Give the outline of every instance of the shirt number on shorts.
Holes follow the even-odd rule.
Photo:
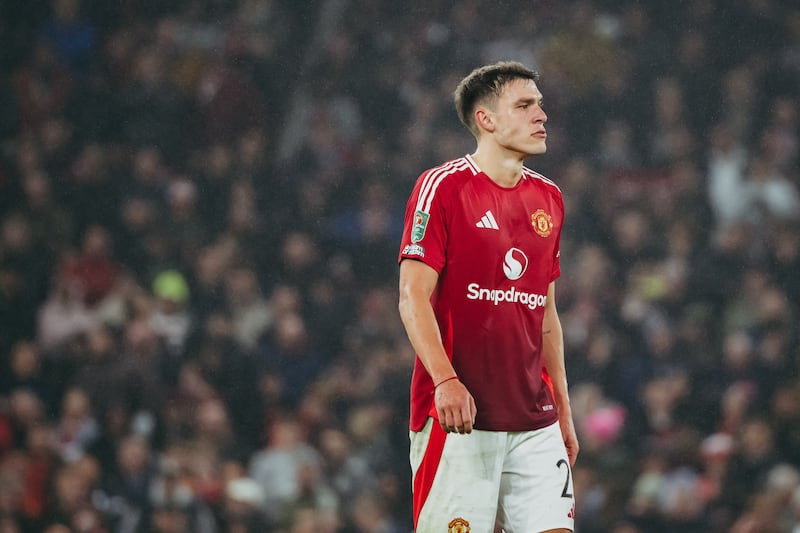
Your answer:
[[[557,467],[560,471],[563,464],[566,469],[566,474],[564,486],[562,492],[561,497],[573,499],[573,493],[569,492],[570,470],[569,462],[564,459],[560,459],[557,463]]]

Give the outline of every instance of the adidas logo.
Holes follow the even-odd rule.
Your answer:
[[[476,223],[476,227],[481,228],[488,229],[499,230],[499,227],[491,211],[489,209],[480,220]]]

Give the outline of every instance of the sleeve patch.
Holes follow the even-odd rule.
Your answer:
[[[411,239],[412,243],[417,243],[423,239],[429,219],[430,214],[419,210],[414,212],[413,225],[411,232]]]
[[[423,257],[425,256],[424,247],[417,244],[408,244],[403,248],[402,255],[407,255]]]

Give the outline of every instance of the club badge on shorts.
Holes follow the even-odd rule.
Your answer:
[[[424,235],[430,214],[419,210],[418,210],[414,212],[413,226],[411,232],[411,241],[414,243],[421,241]]]
[[[455,518],[449,522],[448,527],[448,533],[470,533],[470,527],[469,522],[461,518]]]
[[[547,237],[551,234],[553,226],[552,217],[542,209],[537,209],[531,216],[531,223],[535,232],[542,237]]]

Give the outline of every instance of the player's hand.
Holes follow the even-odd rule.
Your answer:
[[[574,466],[580,447],[578,442],[573,420],[571,416],[559,417],[559,423],[562,435],[571,467]]]
[[[473,428],[477,411],[474,399],[464,385],[457,379],[451,379],[439,385],[435,391],[435,404],[440,425],[445,432],[456,432],[460,434],[471,433]]]

